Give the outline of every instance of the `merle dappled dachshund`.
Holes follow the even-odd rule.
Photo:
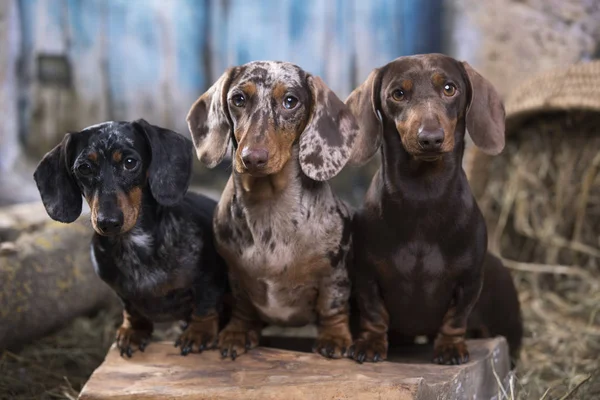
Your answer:
[[[188,122],[199,160],[209,167],[214,167],[224,158],[229,142],[233,145],[233,170],[217,208],[214,225],[217,248],[228,264],[233,296],[235,302],[231,321],[220,334],[219,347],[224,357],[235,357],[258,345],[262,326],[266,323],[289,326],[301,326],[316,320],[318,329],[315,351],[327,357],[340,358],[352,343],[348,323],[348,303],[350,283],[346,267],[351,245],[351,214],[346,205],[334,195],[326,180],[336,175],[344,166],[351,154],[358,128],[352,115],[340,99],[318,78],[289,63],[275,62],[255,62],[228,69],[214,85],[196,101],[188,115]]]
[[[124,303],[123,322],[117,333],[117,345],[121,353],[130,357],[136,349],[144,350],[151,337],[154,322],[184,320],[187,326],[177,341],[183,355],[193,351],[213,347],[217,338],[222,297],[226,288],[226,267],[213,246],[212,220],[216,202],[204,196],[187,192],[191,175],[193,148],[190,140],[172,131],[151,125],[142,119],[134,122],[108,122],[87,128],[80,132],[66,134],[62,142],[44,157],[35,171],[34,177],[49,216],[57,221],[69,223],[77,219],[82,211],[82,194],[91,208],[91,222],[95,232],[92,240],[91,257],[98,276],[114,289]]]
[[[472,194],[462,166],[466,130],[477,147],[490,154],[498,154],[504,147],[504,108],[493,86],[467,64],[439,54],[400,57],[371,73],[366,82],[352,92],[346,102],[357,118],[361,131],[354,157],[357,162],[365,162],[381,147],[382,166],[373,178],[361,211],[357,213],[353,227],[355,258],[353,276],[360,313],[360,332],[350,352],[358,362],[383,360],[387,357],[388,343],[400,343],[422,334],[434,339],[434,362],[442,364],[460,364],[468,361],[469,355],[465,340],[467,330],[478,336],[505,335],[514,356],[521,343],[522,330],[519,301],[509,272],[498,259],[487,253],[487,234],[485,222]]]

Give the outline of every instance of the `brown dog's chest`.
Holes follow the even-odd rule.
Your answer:
[[[452,303],[464,277],[479,268],[477,261],[481,252],[486,247],[476,242],[477,231],[464,222],[471,219],[467,214],[456,213],[451,217],[435,218],[421,217],[415,212],[405,211],[394,214],[403,217],[396,223],[390,223],[394,217],[384,213],[380,218],[358,218],[357,250],[359,259],[363,264],[361,268],[365,268],[375,274],[380,293],[390,317],[390,330],[405,335],[422,335],[435,334],[441,325],[444,316]]]
[[[415,335],[435,333],[441,324],[443,317],[450,305],[459,282],[460,271],[463,271],[454,260],[446,260],[438,246],[424,243],[412,243],[411,246],[403,246],[390,253],[390,257],[385,261],[376,263],[379,285],[382,297],[390,316],[390,329],[400,331],[405,335]]]

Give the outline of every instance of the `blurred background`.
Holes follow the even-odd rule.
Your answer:
[[[600,0],[7,0],[0,0],[0,351],[0,398],[74,398],[91,372],[102,360],[120,320],[118,306],[106,301],[111,295],[93,273],[87,247],[92,228],[52,225],[42,207],[31,175],[39,159],[68,133],[107,120],[130,120],[141,118],[189,136],[184,118],[191,104],[229,67],[259,59],[287,60],[322,78],[343,100],[371,71],[397,57],[417,53],[442,52],[468,62],[492,82],[504,98],[507,110],[507,147],[503,155],[490,159],[468,146],[464,164],[474,192],[488,222],[490,247],[512,270],[521,297],[526,328],[525,344],[517,376],[522,398],[541,398],[547,389],[552,399],[576,389],[592,398],[600,393],[600,178],[600,20]],[[332,182],[340,195],[357,206],[378,164],[377,158],[362,168],[348,168]],[[196,163],[193,185],[217,197],[230,171],[226,162],[212,172]]]
[[[67,131],[76,131],[104,120],[130,120],[141,118],[188,135],[185,117],[191,104],[230,66],[263,59],[290,61],[321,77],[343,99],[374,68],[400,55],[443,50],[442,20],[444,15],[441,0],[374,1],[317,0],[261,1],[221,0],[4,0],[2,6],[2,80],[2,108],[0,168],[2,178],[0,204],[37,198],[27,168],[58,142]]]
[[[442,52],[470,62],[505,95],[523,79],[537,72],[595,57],[598,50],[598,0],[491,0],[484,4],[475,0],[285,0],[246,1],[242,0],[2,0],[0,12],[0,89],[0,205],[39,199],[30,177],[34,166],[47,151],[59,142],[66,131],[77,131],[104,120],[130,120],[141,118],[188,135],[185,117],[190,105],[230,66],[262,59],[287,60],[322,78],[343,99],[375,68],[399,56],[419,53]],[[345,178],[342,189],[351,202],[359,202],[364,181],[357,177],[357,181]],[[217,172],[209,175],[197,164],[197,176],[202,184],[220,182],[224,175]],[[348,186],[359,186],[353,195],[345,181]]]

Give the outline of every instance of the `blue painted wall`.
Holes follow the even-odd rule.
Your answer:
[[[56,129],[75,129],[105,119],[131,119],[141,117],[185,132],[185,115],[192,102],[229,66],[259,59],[271,59],[291,61],[320,76],[343,98],[375,67],[401,55],[441,50],[441,0],[120,0],[16,0],[19,6],[21,27],[21,114],[22,132],[29,134],[32,120],[42,113],[46,119],[57,118]],[[71,65],[74,84],[60,95],[76,96],[71,113],[43,111],[50,106],[38,99],[40,93],[61,91],[36,83],[36,59],[39,54],[64,55]]]

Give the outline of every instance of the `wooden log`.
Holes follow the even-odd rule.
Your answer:
[[[89,313],[115,300],[112,290],[97,277],[90,260],[90,243],[92,232],[89,222],[89,216],[85,215],[73,224],[63,224],[49,220],[40,202],[32,205],[22,205],[0,210],[0,349],[16,347],[60,328],[76,317]]]
[[[144,353],[137,352],[131,359],[121,357],[113,346],[104,362],[94,373],[83,389],[79,398],[83,400],[128,399],[144,400],[165,399],[306,399],[408,399],[429,400],[437,399],[490,398],[498,394],[497,378],[506,381],[510,375],[507,344],[503,337],[489,340],[474,340],[469,342],[472,359],[469,363],[459,366],[440,366],[429,363],[432,351],[429,346],[417,346],[404,351],[401,355],[392,355],[388,362],[359,364],[348,359],[330,360],[315,354],[259,347],[233,361],[222,360],[217,350],[182,357],[171,342],[151,343]]]

